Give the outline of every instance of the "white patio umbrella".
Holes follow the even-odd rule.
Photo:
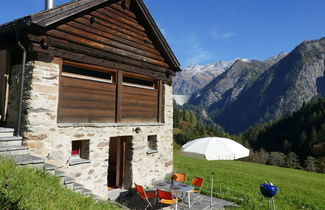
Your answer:
[[[196,158],[211,160],[233,160],[249,156],[249,150],[240,144],[230,139],[218,137],[205,137],[207,138],[202,138],[191,141],[182,146],[182,153],[185,155]]]

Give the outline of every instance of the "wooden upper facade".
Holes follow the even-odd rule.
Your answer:
[[[34,61],[56,62],[60,66],[58,114],[58,122],[163,122],[164,83],[171,84],[172,77],[179,68],[178,62],[156,25],[145,6],[141,0],[80,0],[68,3],[51,10],[45,11],[22,18],[4,25],[0,26],[0,48],[5,49],[12,54],[17,55],[15,44],[15,40],[21,40],[27,51],[27,60]]]

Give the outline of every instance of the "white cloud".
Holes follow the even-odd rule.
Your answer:
[[[199,35],[195,34],[191,34],[193,35],[185,36],[184,37],[183,41],[182,39],[183,44],[182,42],[183,49],[182,50],[185,55],[186,55],[187,59],[185,59],[185,61],[184,65],[187,66],[191,64],[200,64],[211,59],[213,59],[214,56],[213,53],[203,48],[202,43],[202,42]]]
[[[225,39],[236,36],[238,34],[235,32],[223,32],[219,31],[216,27],[213,27],[210,31],[209,35],[213,38],[216,39]]]

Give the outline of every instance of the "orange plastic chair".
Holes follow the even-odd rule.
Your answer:
[[[157,197],[159,198],[159,202],[162,204],[169,205],[174,205],[174,209],[177,210],[177,204],[178,200],[177,198],[173,198],[173,195],[171,191],[166,191],[158,189],[156,190],[157,192]]]
[[[153,206],[149,200],[150,199],[156,198],[157,197],[155,192],[150,191],[146,192],[143,188],[142,186],[138,185],[135,183],[134,182],[136,190],[139,195],[140,198],[146,201],[147,206],[144,208],[147,209],[150,205],[150,207],[154,207]]]
[[[199,190],[193,190],[190,192],[198,193],[202,192],[201,191],[204,180],[203,178],[196,177],[195,176],[192,180],[191,184],[194,186],[199,187]]]
[[[175,177],[176,177],[175,181],[185,183],[186,181],[186,174],[174,172],[173,175]]]
[[[189,191],[188,190],[186,195],[183,199],[184,201],[188,203],[189,208],[194,204],[199,204],[200,199],[199,195],[202,189],[203,183],[204,183],[204,179],[199,177],[194,177],[191,182],[191,184],[195,187],[199,188],[198,190],[194,189]],[[186,197],[188,197],[188,201],[185,201]],[[193,199],[193,195],[195,195],[196,198],[194,198]],[[192,195],[190,194],[194,194]]]

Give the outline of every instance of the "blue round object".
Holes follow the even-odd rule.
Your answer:
[[[263,196],[268,197],[266,198],[270,198],[274,196],[275,196],[278,190],[277,187],[268,183],[265,183],[260,185],[260,190]]]

